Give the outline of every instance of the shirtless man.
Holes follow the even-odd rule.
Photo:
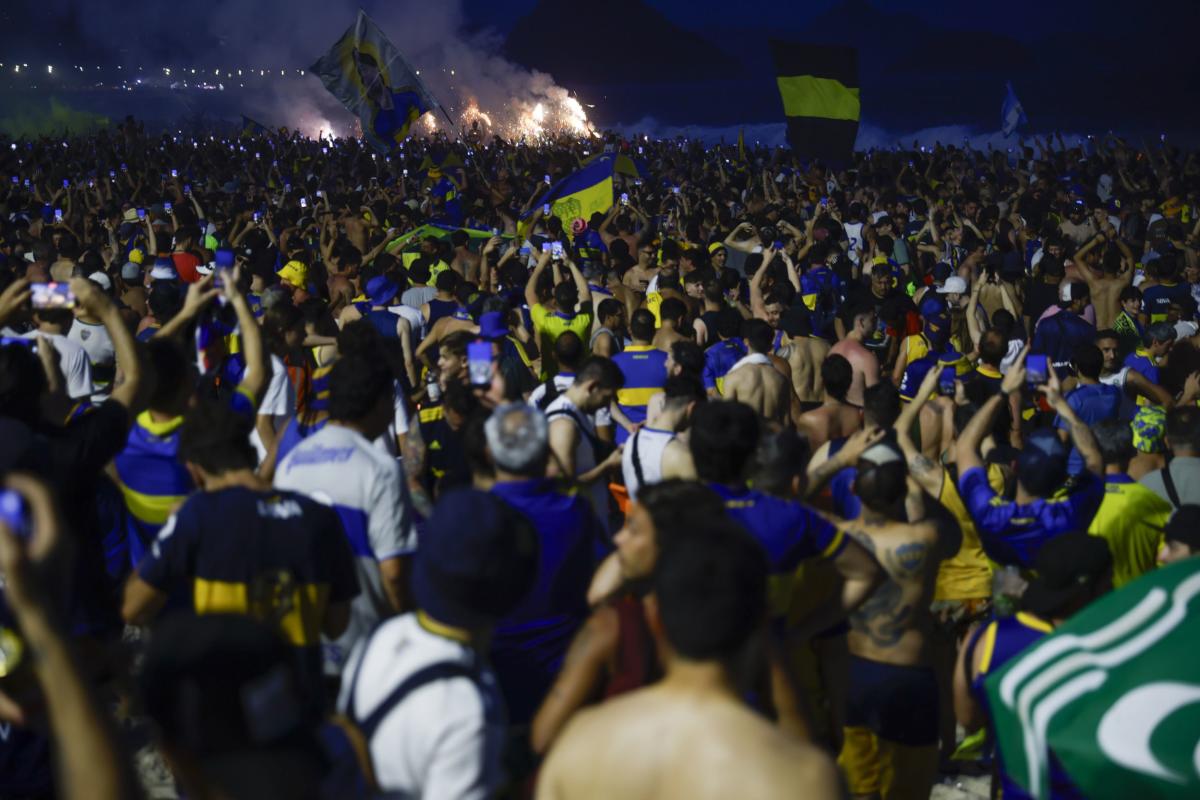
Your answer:
[[[1105,230],[1088,240],[1075,254],[1072,260],[1080,277],[1086,282],[1096,317],[1095,324],[1099,330],[1111,328],[1121,311],[1120,295],[1125,288],[1131,285],[1135,274],[1133,254],[1122,240],[1110,223]],[[1099,257],[1099,249],[1108,238],[1115,242],[1121,253],[1119,263],[1108,269],[1103,269],[1110,259]]]
[[[452,258],[450,265],[465,281],[478,282],[481,255],[471,251],[468,245],[470,236],[463,230],[451,232],[450,239],[452,247]]]
[[[880,370],[878,360],[867,348],[864,342],[876,328],[877,321],[874,308],[867,305],[859,305],[851,309],[845,318],[850,324],[850,329],[845,338],[834,345],[829,351],[830,355],[840,355],[846,358],[853,370],[853,381],[846,397],[846,401],[854,405],[861,406],[865,389],[878,383]]]
[[[805,310],[793,307],[784,312],[780,320],[780,329],[785,332],[780,353],[790,365],[792,385],[803,410],[809,410],[825,401],[824,387],[821,369],[830,351],[830,344],[824,339],[813,335],[809,314]]]
[[[686,323],[688,309],[686,303],[673,297],[664,298],[659,309],[660,326],[653,337],[652,345],[656,348],[665,352],[670,352],[671,345],[678,341],[694,341],[693,337],[681,332],[690,330]]]
[[[755,319],[747,322],[744,329],[746,341],[750,350],[749,354],[734,365],[725,377],[723,393],[725,399],[744,403],[753,409],[767,422],[780,426],[786,425],[791,417],[791,398],[793,394],[789,381],[777,370],[770,357],[773,335],[772,329],[765,321]]]
[[[807,436],[811,448],[815,451],[831,440],[848,436],[862,427],[862,409],[846,403],[845,398],[853,378],[852,368],[845,357],[838,355],[829,355],[819,367],[824,389],[822,405],[804,413],[797,419],[797,430]]]
[[[664,680],[574,716],[552,749],[539,777],[537,797],[545,800],[618,797],[633,800],[669,797],[766,799],[779,797],[836,798],[840,793],[839,777],[831,761],[817,749],[782,733],[742,702],[733,665],[766,629],[766,565],[760,546],[727,519],[696,530],[687,547],[676,547],[661,555],[653,580],[654,600],[647,604],[650,625],[663,641],[668,654]]]
[[[884,440],[864,451],[857,461],[856,491],[862,503],[862,517],[844,527],[847,533],[872,553],[886,574],[886,580],[861,607],[851,613],[849,690],[843,748],[839,760],[853,797],[928,798],[937,772],[939,689],[931,664],[927,634],[932,624],[930,608],[940,563],[958,552],[961,537],[958,527],[950,518],[926,518],[920,486],[909,479],[905,457],[895,445]],[[880,776],[891,774],[890,786],[881,785]]]

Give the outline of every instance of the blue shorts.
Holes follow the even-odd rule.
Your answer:
[[[936,745],[938,741],[938,687],[932,668],[901,666],[878,662],[851,655],[845,726],[869,729],[881,739],[912,747]]]

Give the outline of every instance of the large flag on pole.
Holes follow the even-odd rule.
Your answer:
[[[323,57],[310,68],[319,77],[326,88],[350,111],[360,118],[363,135],[378,151],[389,152],[408,136],[412,125],[425,113],[441,108],[413,69],[372,20],[360,9],[356,21]]]
[[[1004,136],[1010,136],[1020,124],[1027,124],[1028,120],[1021,104],[1016,95],[1011,82],[1006,82],[1006,95],[1002,107],[1001,129]]]
[[[1083,795],[1093,800],[1140,798],[1200,798],[1200,658],[1200,558],[1192,558],[1146,575],[1093,603],[1005,666],[985,683],[1006,774],[1038,798],[1049,797],[1049,764],[1051,752]]]
[[[802,158],[816,157],[832,161],[847,161],[852,153],[857,134],[860,116],[860,103],[857,58],[857,52],[853,47],[812,45],[771,40],[770,44],[776,68],[777,81],[788,126],[787,134],[790,147]]]

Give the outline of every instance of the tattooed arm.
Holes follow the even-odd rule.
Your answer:
[[[419,424],[411,424],[404,442],[403,463],[414,508],[423,518],[427,518],[432,514],[433,504],[422,482],[426,467],[426,448]]]

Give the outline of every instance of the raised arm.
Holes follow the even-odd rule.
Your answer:
[[[117,364],[121,371],[122,379],[119,384],[115,384],[109,400],[125,407],[131,418],[143,410],[146,392],[143,368],[137,343],[115,303],[92,282],[84,278],[73,278],[69,284],[79,307],[101,321],[113,344]]]
[[[550,262],[550,252],[543,252],[539,257],[536,265],[534,269],[527,280],[524,293],[526,302],[531,309],[538,304],[539,300],[536,289],[542,274],[546,267]]]
[[[1103,459],[1094,435],[1086,423],[1081,420],[1062,396],[1060,382],[1052,364],[1049,367],[1049,381],[1038,389],[1044,393],[1049,404],[1069,426],[1070,435],[1075,446],[1083,457],[1087,469],[1098,477],[1102,477],[1104,473]]]

